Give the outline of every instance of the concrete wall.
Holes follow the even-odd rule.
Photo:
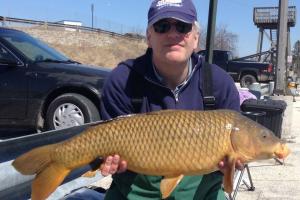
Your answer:
[[[44,41],[50,44],[57,44],[69,46],[73,45],[78,46],[95,47],[99,47],[106,46],[111,44],[116,43],[122,39],[116,37],[116,38],[112,37],[109,35],[101,33],[84,32],[80,32],[76,31],[74,32],[66,31],[62,29],[57,29],[53,28],[49,29],[41,28],[37,29],[29,28],[17,28],[19,29],[30,34],[31,35]]]
[[[134,58],[140,56],[146,51],[147,45],[144,39],[133,39],[121,37],[117,35],[106,33],[83,31],[67,31],[63,28],[51,27],[40,26],[40,27],[31,28],[25,27],[20,27],[16,28],[28,33],[34,37],[40,39],[60,52],[64,53],[68,57],[81,63],[86,64],[111,68],[115,67],[119,63],[130,58]]]

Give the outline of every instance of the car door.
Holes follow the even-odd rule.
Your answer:
[[[227,53],[223,51],[214,51],[213,54],[213,63],[224,69],[226,72],[227,70]]]
[[[0,119],[22,119],[26,116],[27,106],[27,89],[28,83],[26,76],[26,67],[23,62],[19,59],[7,48],[0,42]]]

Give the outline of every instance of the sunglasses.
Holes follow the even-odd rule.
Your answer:
[[[153,24],[154,31],[157,33],[166,33],[171,30],[172,25],[174,25],[178,33],[185,34],[189,33],[192,29],[192,24],[187,23],[180,21],[171,22],[167,20],[163,19],[164,20],[159,20],[159,21]]]

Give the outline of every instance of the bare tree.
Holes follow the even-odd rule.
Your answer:
[[[237,51],[236,47],[238,40],[238,36],[235,34],[229,31],[226,25],[221,25],[221,26],[216,28],[216,30],[214,42],[214,49],[225,50],[229,50],[233,52],[235,56],[236,54],[237,56]],[[200,49],[205,49],[206,41],[207,32],[206,34],[206,28],[202,28],[200,32]]]
[[[207,32],[207,28],[205,27],[201,27],[200,29],[200,33],[199,46],[198,44],[199,50],[204,50],[206,47],[206,42]]]
[[[299,56],[300,54],[300,40],[299,40],[295,42],[293,49],[293,55],[295,56]]]
[[[300,40],[299,40],[295,42],[293,49],[293,55],[294,71],[298,74],[296,75],[300,76]]]

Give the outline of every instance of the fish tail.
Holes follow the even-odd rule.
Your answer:
[[[21,174],[28,175],[37,174],[32,184],[32,192],[31,196],[32,200],[40,200],[45,199],[61,184],[65,177],[69,174],[70,170],[63,165],[52,160],[51,156],[51,152],[56,148],[58,144],[52,144],[54,145],[49,145],[37,148],[30,151],[22,155],[15,160],[12,164]]]
[[[15,159],[12,164],[16,170],[17,170],[24,175],[32,175],[40,172],[41,171],[52,162],[51,156],[51,152],[56,148],[57,144],[53,144],[55,145],[48,145],[36,148],[24,154],[23,154]]]

